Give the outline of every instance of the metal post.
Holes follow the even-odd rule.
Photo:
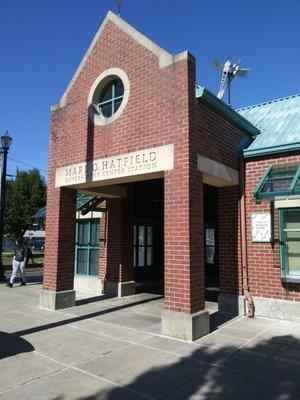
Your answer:
[[[1,184],[0,190],[1,194],[0,195],[0,282],[5,282],[6,278],[4,274],[2,255],[3,247],[3,243],[4,221],[5,206],[6,184],[6,178],[7,164],[7,160],[8,148],[2,147],[1,150],[1,181],[0,186]]]

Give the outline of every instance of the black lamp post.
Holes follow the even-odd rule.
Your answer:
[[[3,249],[3,241],[4,221],[5,205],[6,183],[7,159],[7,155],[12,142],[12,138],[6,130],[6,133],[0,137],[1,143],[0,151],[1,161],[1,170],[0,193],[0,282],[5,282],[6,280],[3,269],[2,253]]]

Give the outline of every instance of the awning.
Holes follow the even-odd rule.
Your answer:
[[[257,203],[263,200],[267,200],[284,199],[288,197],[300,197],[300,165],[296,165],[296,166],[278,167],[269,166],[264,173],[254,190],[253,196]]]

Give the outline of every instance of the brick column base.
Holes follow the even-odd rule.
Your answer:
[[[112,281],[107,281],[106,284],[106,290],[105,290],[107,295],[112,296],[122,297],[135,294],[135,281],[120,282]]]
[[[210,329],[209,324],[209,312],[206,310],[202,310],[198,312],[192,314],[179,312],[168,310],[164,310],[162,314],[162,334],[191,341],[194,341],[205,335],[209,333]]]
[[[39,306],[42,308],[44,308],[52,310],[56,310],[70,307],[75,306],[75,297],[76,293],[75,290],[69,290],[57,292],[48,290],[42,290],[41,295],[40,293]]]

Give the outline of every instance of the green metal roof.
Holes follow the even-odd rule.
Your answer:
[[[245,118],[259,129],[260,133],[249,147],[244,150],[244,156],[247,157],[279,153],[290,151],[300,150],[300,94],[274,100],[269,102],[259,104],[237,110],[239,114]]]

